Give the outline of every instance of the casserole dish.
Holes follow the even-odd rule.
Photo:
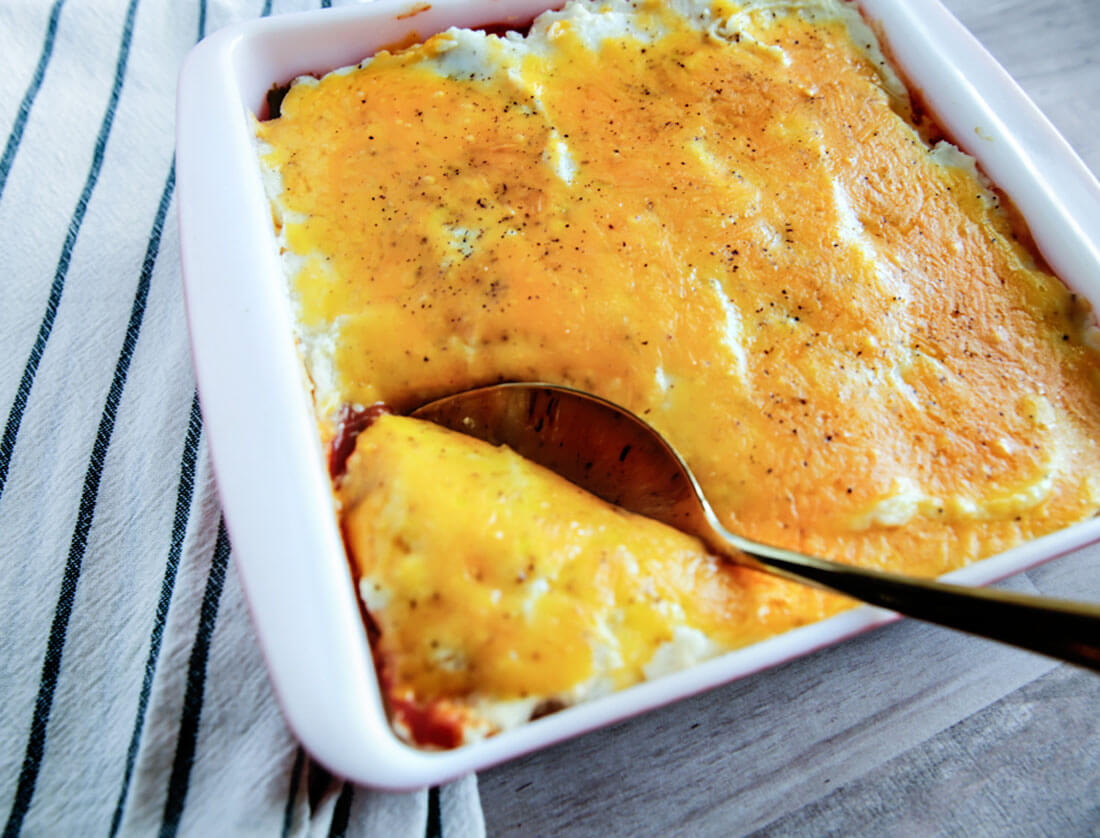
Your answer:
[[[181,241],[196,367],[226,518],[239,559],[238,566],[284,711],[306,746],[333,770],[360,782],[388,788],[407,788],[440,781],[735,678],[890,619],[891,615],[864,608],[794,631],[659,680],[582,705],[451,753],[424,753],[407,748],[390,733],[374,676],[369,649],[333,514],[331,493],[290,329],[290,318],[250,138],[249,113],[261,113],[265,90],[304,72],[320,72],[354,62],[383,45],[428,35],[447,26],[527,22],[544,5],[516,2],[481,5],[437,4],[428,9],[388,4],[273,20],[219,33],[195,50],[181,76],[179,127]],[[941,8],[898,2],[862,4],[910,82],[945,128],[1019,205],[1046,259],[1070,285],[1096,303],[1097,232],[1075,219],[1092,219],[1098,187],[1078,160],[994,63]],[[983,584],[1096,538],[1097,521],[1090,521],[952,574],[959,581]]]

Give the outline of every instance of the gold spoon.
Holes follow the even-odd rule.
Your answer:
[[[436,400],[413,411],[412,415],[513,450],[613,504],[665,523],[699,538],[709,550],[734,562],[792,580],[817,585],[908,616],[1035,651],[1100,671],[1100,606],[996,590],[961,586],[846,565],[754,542],[727,531],[719,521],[686,463],[669,443],[645,421],[611,402],[574,388],[542,383],[516,382],[478,388]]]

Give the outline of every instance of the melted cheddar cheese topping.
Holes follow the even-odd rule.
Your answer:
[[[464,737],[491,732],[540,712],[619,689],[839,610],[844,599],[719,562],[688,535],[605,503],[511,452],[415,419],[384,415],[361,434],[339,492],[346,510],[342,523],[361,578],[360,591],[378,631],[375,646],[388,696],[408,730],[431,731],[429,744],[455,745]],[[436,699],[425,712],[415,712],[426,696]]]
[[[1021,226],[968,160],[913,116],[906,95],[853,9],[839,2],[613,2],[576,4],[538,19],[526,38],[454,30],[290,89],[279,117],[256,128],[322,435],[335,436],[341,407],[384,402],[401,411],[440,395],[499,380],[548,380],[587,389],[645,416],[683,452],[727,526],[751,538],[844,561],[932,576],[1094,515],[1100,505],[1100,357],[1088,307],[1045,270]],[[390,416],[362,435],[339,494],[349,551],[379,636],[380,666],[395,708],[448,708],[471,730],[499,730],[491,706],[540,698],[559,703],[646,677],[645,665],[683,630],[701,631],[711,654],[829,613],[837,601],[745,571],[718,568],[679,534],[623,515],[477,444]],[[671,617],[630,603],[652,589],[682,610]],[[534,577],[516,583],[536,542]],[[538,578],[548,587],[536,602],[529,595]],[[785,604],[761,615],[761,598]]]

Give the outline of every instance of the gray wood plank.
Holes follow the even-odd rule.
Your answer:
[[[734,835],[755,832],[774,835],[1100,835],[1100,677],[1034,656],[907,620],[709,693],[482,773],[479,781],[489,833],[495,835],[665,835]],[[1100,1],[1091,0],[945,0],[947,4],[1020,83],[1094,171],[1100,170],[1100,46]],[[1100,601],[1100,546],[1093,546],[1007,581],[1007,587]]]
[[[1100,801],[1096,792],[1100,775],[1100,725],[1100,679],[1078,677],[1069,667],[1059,667],[985,708],[853,782],[769,824],[762,835],[813,834],[842,826],[845,833],[908,835],[942,834],[963,836],[1044,834],[1074,836],[1097,834],[1100,827]],[[1055,768],[1069,762],[1074,770]]]

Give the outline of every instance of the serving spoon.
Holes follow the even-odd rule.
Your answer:
[[[687,464],[671,445],[644,420],[612,402],[574,388],[538,382],[514,382],[468,390],[425,404],[410,414],[497,445],[503,444],[616,506],[662,522],[700,539],[709,550],[730,561],[791,580],[819,586],[908,616],[1013,645],[1100,671],[1100,606],[991,589],[962,586],[843,564],[748,540],[723,528]]]

